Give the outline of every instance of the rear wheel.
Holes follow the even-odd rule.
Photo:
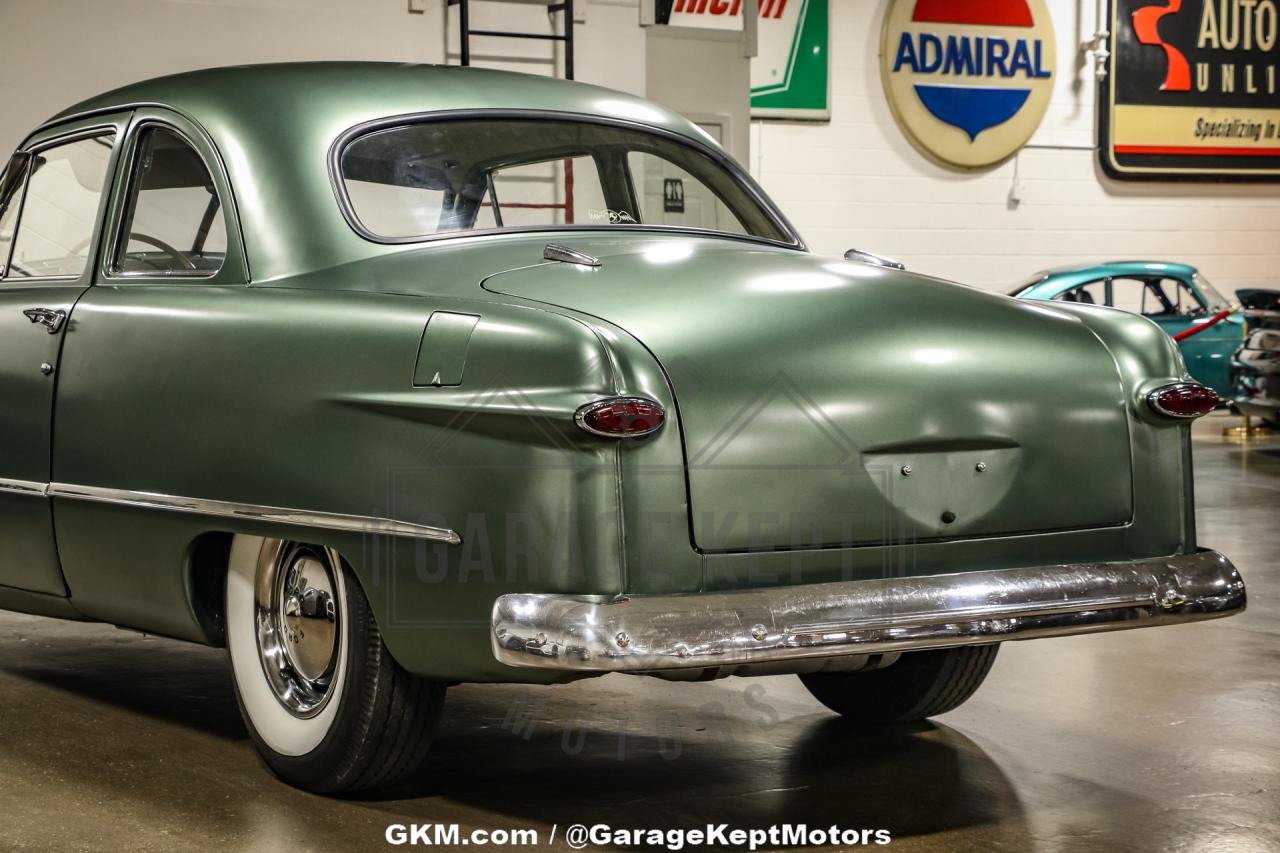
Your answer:
[[[320,794],[388,785],[411,775],[423,761],[443,703],[445,685],[409,675],[389,654],[363,591],[336,551],[318,546],[276,539],[238,536],[232,546],[225,593],[227,641],[238,701],[251,738],[272,770],[288,783]]]
[[[906,653],[895,663],[885,668],[862,672],[808,674],[800,676],[802,683],[815,698],[830,709],[851,720],[866,723],[899,723],[917,721],[953,710],[972,696],[985,679],[995,659],[999,644]]]

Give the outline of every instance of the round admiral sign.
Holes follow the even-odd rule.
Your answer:
[[[966,168],[989,166],[1008,158],[1029,140],[1043,117],[1051,98],[1055,71],[1055,41],[1051,20],[1044,0],[889,0],[882,36],[881,57],[883,84],[897,122],[916,147],[928,156],[948,165]]]

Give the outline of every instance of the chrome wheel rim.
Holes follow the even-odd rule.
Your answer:
[[[300,543],[277,541],[262,551],[255,579],[255,616],[257,628],[257,646],[266,680],[281,705],[297,718],[308,718],[320,713],[331,697],[343,630],[338,578],[341,567],[340,557],[333,550]]]

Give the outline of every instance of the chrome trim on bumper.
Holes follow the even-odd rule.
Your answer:
[[[332,530],[410,537],[456,545],[461,543],[460,536],[452,530],[383,518],[312,511],[167,495],[163,494],[60,483],[41,484],[45,496],[143,508],[175,511],[209,516],[286,524]]]
[[[1193,554],[1129,562],[1061,565],[919,577],[904,577],[725,592],[596,600],[553,595],[511,594],[498,598],[493,609],[491,638],[495,657],[506,665],[568,671],[601,672],[700,668],[804,658],[895,652],[1154,626],[1226,616],[1243,610],[1247,601],[1243,581],[1230,560],[1215,551],[1201,551]]]

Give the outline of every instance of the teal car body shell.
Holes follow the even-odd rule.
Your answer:
[[[1113,278],[1172,278],[1185,284],[1200,302],[1200,310],[1182,314],[1146,314],[1172,337],[1208,320],[1218,311],[1227,307],[1217,293],[1207,288],[1197,269],[1186,264],[1142,261],[1124,261],[1082,266],[1068,266],[1045,271],[1012,293],[1017,297],[1038,300],[1057,300],[1076,287]],[[1191,377],[1212,388],[1225,400],[1232,396],[1232,356],[1241,347],[1245,334],[1245,318],[1236,312],[1211,328],[1177,342]]]
[[[143,83],[92,99],[58,115],[23,142],[24,149],[86,127],[115,130],[108,187],[88,251],[94,260],[76,280],[0,283],[0,389],[11,402],[0,452],[0,538],[11,544],[0,562],[0,607],[105,622],[202,643],[222,643],[221,585],[232,535],[296,538],[340,551],[365,590],[391,654],[412,673],[450,681],[557,681],[579,674],[503,666],[490,650],[490,615],[498,596],[529,591],[610,599],[1085,562],[1125,561],[1196,552],[1188,425],[1155,416],[1144,400],[1153,388],[1187,379],[1173,342],[1146,319],[1093,307],[1017,300],[894,269],[813,256],[801,242],[643,226],[559,227],[388,244],[363,238],[344,215],[332,173],[335,141],[366,121],[495,110],[621,122],[677,137],[715,157],[753,192],[760,191],[715,143],[680,115],[626,94],[536,77],[456,68],[339,63],[214,69]],[[180,129],[210,166],[231,237],[221,271],[196,283],[143,275],[121,281],[103,266],[103,247],[120,224],[127,147],[143,121]],[[415,386],[425,327],[436,311],[479,317],[457,386]],[[574,412],[595,398],[647,396],[669,412],[666,428],[642,440],[602,440],[575,427]],[[418,524],[454,534],[448,541],[226,512],[172,511],[146,494]],[[36,303],[63,307],[71,318],[60,336],[33,330],[19,310]],[[599,259],[597,270],[542,259],[552,240]],[[129,492],[132,500],[85,499],[85,488]]]

